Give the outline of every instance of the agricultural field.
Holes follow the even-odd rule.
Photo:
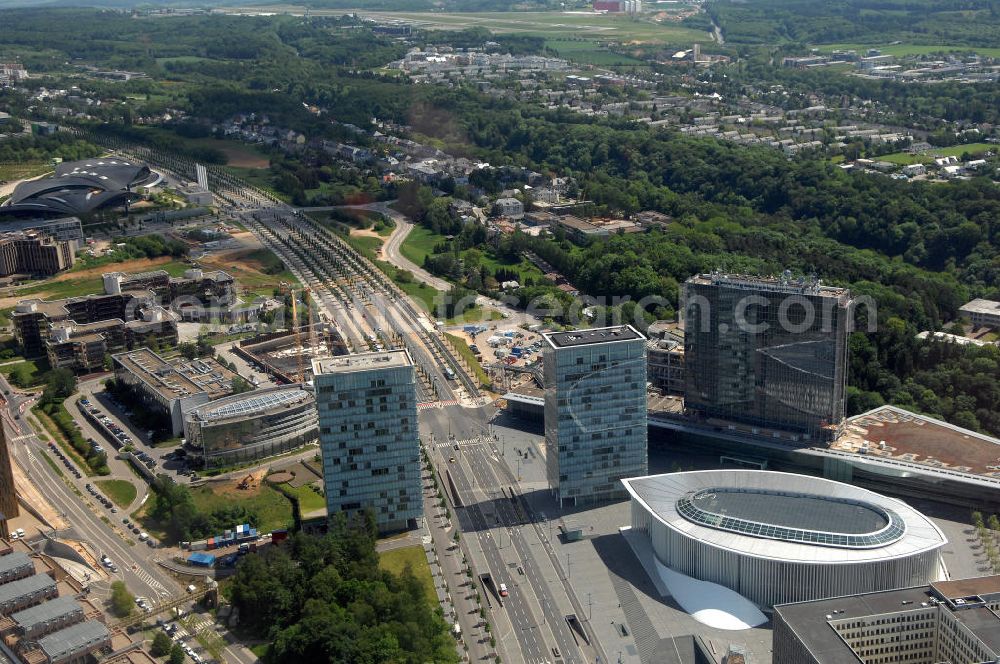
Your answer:
[[[974,52],[982,56],[1000,58],[1000,48],[978,47],[959,45],[934,45],[903,43],[896,44],[831,44],[813,45],[821,52],[830,52],[836,50],[854,50],[861,54],[872,48],[879,49],[882,54],[900,57],[928,55],[932,53],[951,52],[967,53]]]

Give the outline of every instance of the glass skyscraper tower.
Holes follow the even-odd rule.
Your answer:
[[[682,296],[685,319],[685,407],[688,413],[701,418],[733,421],[778,431],[793,432],[806,442],[831,440],[844,419],[847,364],[847,339],[852,301],[849,290],[825,286],[815,279],[793,279],[787,272],[780,278],[766,278],[712,273],[692,277],[685,282]]]
[[[405,349],[334,357],[314,360],[313,369],[319,425],[319,431],[328,514],[340,512],[357,513],[372,508],[381,533],[413,527],[422,512],[421,469],[417,419],[415,374],[412,360]]]
[[[586,505],[627,497],[620,479],[645,475],[647,471],[646,339],[632,327],[621,326],[544,334],[544,396],[547,480],[562,505]]]

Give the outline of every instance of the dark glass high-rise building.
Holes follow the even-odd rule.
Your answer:
[[[685,282],[683,292],[685,323],[685,409],[700,418],[739,422],[763,428],[794,433],[806,443],[832,439],[844,418],[847,363],[847,338],[852,300],[849,290],[825,286],[815,279],[794,279],[787,272],[781,277],[753,277],[715,273],[694,276]]]
[[[558,332],[542,334],[546,344],[544,352],[546,467],[548,483],[561,505],[582,506],[624,498],[626,493],[620,479],[647,474],[648,467],[647,440],[646,339],[630,325]]]

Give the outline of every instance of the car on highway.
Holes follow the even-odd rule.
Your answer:
[[[499,593],[501,597],[507,597],[509,593],[506,584],[502,583],[500,583],[499,588]]]

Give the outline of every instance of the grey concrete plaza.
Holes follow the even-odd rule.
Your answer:
[[[758,628],[739,631],[722,630],[703,625],[680,608],[671,598],[662,598],[618,528],[631,524],[627,500],[587,510],[559,509],[545,482],[545,440],[540,424],[520,420],[501,412],[493,422],[497,450],[520,481],[519,489],[530,506],[532,515],[556,552],[560,577],[567,579],[584,611],[581,620],[588,621],[611,663],[656,664],[687,661],[675,638],[698,634],[720,662],[732,646],[745,649],[752,662],[770,662],[772,639],[770,622]],[[983,575],[981,557],[971,547],[967,513],[935,504],[914,504],[943,529],[950,542],[941,553],[952,578]],[[666,447],[658,436],[650,436],[649,473],[721,467],[718,453],[682,452]],[[583,538],[570,542],[560,533],[580,529]]]

